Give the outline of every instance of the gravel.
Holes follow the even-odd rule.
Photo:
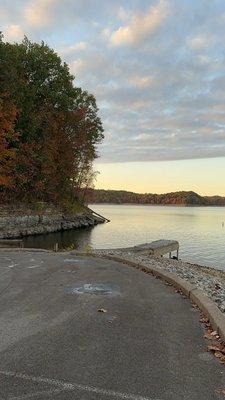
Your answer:
[[[95,250],[94,253],[100,256],[112,256],[122,258],[132,262],[135,262],[147,267],[150,266],[165,270],[175,274],[181,278],[195,285],[205,293],[210,299],[214,301],[220,310],[225,314],[225,272],[220,270],[216,270],[212,268],[189,263],[178,260],[173,260],[165,258],[155,258],[150,256],[138,255],[131,251],[112,249],[107,250]]]

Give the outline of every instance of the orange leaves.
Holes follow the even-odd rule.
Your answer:
[[[207,347],[208,352],[213,352],[214,356],[221,362],[219,363],[225,364],[225,343],[221,340],[219,335],[217,331],[213,330],[211,326],[208,318],[203,315],[201,315],[200,322],[205,325],[206,330],[204,336],[204,338],[211,341],[211,342]],[[225,395],[225,390],[224,393]]]
[[[15,159],[15,155],[16,151],[13,145],[18,139],[18,135],[14,131],[14,125],[17,114],[17,111],[8,94],[2,94],[0,97],[0,187],[8,188],[13,186],[11,172],[14,165]]]
[[[208,351],[212,351],[213,352],[215,357],[219,359],[220,363],[225,364],[225,344],[217,341],[207,347]]]
[[[207,330],[205,334],[204,333],[204,338],[208,339],[209,340],[216,339],[214,338],[218,339],[219,337],[218,333],[215,331]]]
[[[225,389],[217,389],[216,392],[217,393],[225,396]]]
[[[208,324],[209,323],[209,319],[206,317],[202,316],[199,321],[201,323]]]
[[[220,343],[216,343],[216,344],[209,345],[208,348],[209,351],[220,352],[224,354],[225,354],[225,347],[224,345]]]
[[[9,94],[5,93],[0,96],[0,131],[2,135],[9,135],[13,135],[14,134],[13,129],[14,129],[14,125],[17,114],[17,110],[16,108],[10,99],[10,98]]]
[[[211,352],[213,352],[214,356],[219,359],[220,363],[225,364],[225,343],[221,341],[217,331],[213,331],[212,329],[209,329],[205,332],[204,337],[205,338],[211,341],[212,341],[210,345],[207,346],[207,350]]]

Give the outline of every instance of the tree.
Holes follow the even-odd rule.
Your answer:
[[[103,138],[103,130],[101,121],[98,115],[98,110],[94,96],[73,85],[74,77],[70,74],[68,65],[62,62],[59,56],[43,42],[41,44],[31,43],[26,37],[21,44],[5,43],[0,36],[0,96],[7,92],[10,101],[18,111],[14,117],[14,130],[19,133],[18,141],[11,141],[10,150],[15,156],[15,164],[13,170],[9,161],[7,165],[11,182],[14,187],[14,196],[20,198],[43,199],[50,201],[63,201],[65,197],[76,196],[91,168],[93,160],[97,157],[96,146]]]

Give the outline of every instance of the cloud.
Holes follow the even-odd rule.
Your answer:
[[[120,6],[118,10],[118,19],[124,21],[125,21],[129,18],[129,14],[128,10],[121,6]]]
[[[128,78],[128,82],[132,85],[136,86],[140,88],[143,88],[151,86],[152,82],[153,82],[153,78],[150,76],[146,76],[134,75]]]
[[[204,35],[197,35],[197,36],[190,38],[187,39],[187,45],[188,45],[190,49],[198,51],[198,50],[202,50],[206,48],[210,45],[212,41],[212,37],[210,36],[211,37]]]
[[[24,18],[27,24],[35,28],[38,27],[48,26],[52,21],[52,10],[53,6],[57,3],[58,0],[34,0],[29,3],[26,6],[24,10]]]
[[[60,53],[63,57],[67,56],[71,54],[73,55],[79,52],[81,52],[87,49],[88,45],[86,42],[79,42],[72,45],[63,47],[64,48],[60,49]]]
[[[148,36],[154,32],[164,21],[168,14],[168,5],[165,0],[161,0],[155,5],[150,7],[146,14],[144,13],[137,13],[133,15],[131,19],[130,24],[123,26],[113,32],[110,39],[112,44],[116,46],[125,45],[137,45]]]
[[[16,41],[20,41],[24,37],[24,33],[22,29],[19,25],[10,25],[4,30],[4,34],[7,41],[12,41],[12,42]]]
[[[56,31],[61,31],[65,28],[67,30],[73,29],[73,23],[80,25],[87,23],[89,31],[92,28],[97,29],[101,24],[101,20],[112,13],[117,13],[119,0],[114,0],[113,3],[100,0],[65,0],[67,1],[59,0],[14,0],[21,4],[20,7],[23,11],[23,19],[27,25],[36,29],[43,28],[47,30],[52,27]]]

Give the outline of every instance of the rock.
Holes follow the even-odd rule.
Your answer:
[[[8,206],[0,206],[0,239],[4,239],[17,238],[29,235],[54,232],[84,227],[93,226],[104,221],[85,210],[74,215],[64,215],[62,211],[52,205],[47,205],[39,212],[32,208],[24,205],[21,205],[16,208],[12,208]]]

